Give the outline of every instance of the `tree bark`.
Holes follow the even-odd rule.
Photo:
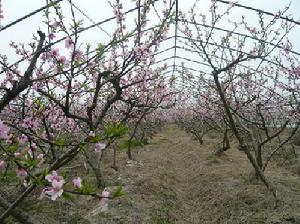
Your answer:
[[[35,219],[28,213],[24,211],[20,208],[15,208],[15,209],[11,211],[11,215],[17,220],[21,223],[28,224],[41,224],[41,222],[40,222]],[[6,210],[12,206],[12,204],[6,200],[2,194],[0,192],[0,206]]]

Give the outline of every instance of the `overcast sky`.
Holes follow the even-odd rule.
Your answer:
[[[17,42],[27,42],[31,40],[33,34],[35,34],[38,29],[46,29],[43,25],[43,13],[40,13],[0,33],[0,44],[1,54],[6,54],[12,62],[16,60],[14,53],[9,49],[8,45],[11,40]],[[5,25],[38,8],[46,4],[46,0],[2,0],[2,5],[4,12],[4,18],[1,23]],[[275,13],[291,3],[291,6],[289,12],[296,21],[300,16],[300,0],[240,0],[239,3],[257,8]],[[101,21],[112,16],[112,10],[107,1],[105,0],[73,0],[73,3],[77,6],[94,21],[97,22]],[[103,32],[98,27],[88,32],[85,32],[82,40],[91,43],[105,42],[109,41],[109,37]],[[300,31],[299,26],[290,33],[289,38],[294,46],[294,50],[300,52]],[[232,14],[239,18],[243,14],[245,14],[251,22],[251,18],[255,18],[256,13],[241,9],[237,9],[239,12]],[[194,0],[179,0],[179,8],[184,11],[188,10],[194,2]],[[207,10],[210,0],[199,0],[199,11],[203,11]],[[122,0],[125,9],[128,9],[134,6],[134,1],[128,0]],[[62,4],[65,17],[69,17],[70,13],[69,7],[66,6],[69,4]],[[112,22],[101,27],[111,34],[113,25]],[[131,25],[136,15],[132,15],[128,20]],[[174,42],[169,42],[162,46],[165,48],[171,46]],[[171,56],[173,52],[169,52],[160,57]],[[85,18],[85,25],[93,24]],[[156,22],[157,22],[158,18],[154,16],[150,18]],[[225,4],[219,3],[220,7]],[[77,12],[78,17],[82,16]],[[157,8],[160,7],[158,2]]]

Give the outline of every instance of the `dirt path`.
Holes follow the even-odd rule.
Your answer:
[[[262,223],[300,223],[300,178],[281,168],[274,167],[266,173],[278,188],[282,204],[277,209],[273,208],[273,199],[264,186],[259,183],[249,181],[249,173],[251,169],[244,155],[233,147],[226,155],[221,157],[215,157],[213,153],[219,138],[212,135],[204,139],[205,143],[201,146],[183,131],[174,126],[167,126],[146,146],[135,153],[138,164],[125,164],[124,154],[119,156],[120,172],[114,172],[110,171],[106,174],[111,177],[112,185],[123,184],[126,195],[119,199],[111,202],[109,211],[88,217],[92,223],[139,223],[144,224],[192,223],[196,224],[209,223],[231,224],[250,223],[257,224]],[[117,183],[113,181],[117,179]]]

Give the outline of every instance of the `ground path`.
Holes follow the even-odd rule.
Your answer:
[[[108,173],[112,180],[117,179],[124,187],[126,195],[110,204],[110,209],[105,213],[92,216],[91,221],[97,223],[124,223],[151,224],[192,223],[196,224],[209,223],[231,224],[250,223],[256,224],[271,223],[298,223],[297,218],[300,214],[300,177],[282,168],[273,167],[266,173],[277,186],[282,201],[278,209],[273,209],[273,199],[263,185],[258,182],[249,182],[249,175],[251,168],[245,156],[233,146],[226,155],[219,157],[214,155],[219,140],[218,136],[212,134],[204,139],[204,143],[201,147],[196,140],[192,140],[190,136],[175,126],[171,125],[166,127],[151,140],[150,144],[135,153],[135,157],[139,164],[126,164],[123,157],[119,156],[120,171]]]

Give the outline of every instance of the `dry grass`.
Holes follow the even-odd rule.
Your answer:
[[[118,179],[125,185],[126,195],[122,198],[111,203],[111,209],[104,215],[100,213],[94,217],[90,217],[91,223],[147,223],[151,224],[192,223],[196,224],[207,223],[236,224],[247,223],[296,223],[300,215],[300,178],[284,168],[271,164],[266,173],[269,178],[276,186],[278,190],[280,201],[279,207],[274,210],[274,201],[271,195],[261,183],[256,181],[250,181],[250,173],[252,169],[244,154],[236,149],[235,145],[224,155],[220,157],[214,155],[219,138],[214,134],[207,137],[203,146],[199,146],[197,142],[192,140],[188,135],[174,126],[166,126],[163,131],[154,138],[150,144],[136,153],[136,159],[144,164],[143,166],[128,167],[123,164],[118,174],[122,176]],[[110,173],[112,180],[116,177]]]
[[[250,223],[257,224],[285,224],[300,223],[300,177],[284,168],[272,163],[265,173],[278,189],[280,201],[279,206],[274,210],[274,201],[271,195],[261,183],[256,181],[250,181],[250,175],[251,167],[244,154],[236,149],[235,145],[223,156],[215,156],[216,146],[219,141],[218,136],[214,134],[206,137],[202,146],[201,146],[183,131],[172,125],[166,127],[148,145],[135,151],[135,159],[141,163],[131,166],[126,165],[126,159],[124,151],[118,154],[119,171],[117,172],[110,168],[111,164],[111,153],[106,154],[105,169],[106,183],[111,186],[124,185],[125,196],[110,202],[108,212],[101,212],[97,207],[97,201],[80,198],[79,202],[68,202],[64,201],[46,204],[42,206],[43,212],[48,212],[49,219],[47,223],[65,223],[146,224],[203,224],[207,223],[234,224]]]

